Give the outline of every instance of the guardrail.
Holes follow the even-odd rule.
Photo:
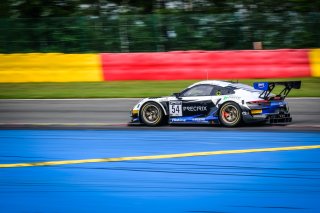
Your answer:
[[[252,50],[230,51],[182,51],[166,52],[144,53],[117,53],[83,54],[43,53],[17,54],[0,54],[0,82],[59,82],[104,81],[141,80],[171,80],[202,79],[232,79],[255,78],[279,78],[320,77],[320,49],[282,49],[278,50]]]

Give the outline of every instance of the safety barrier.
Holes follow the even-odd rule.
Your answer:
[[[174,52],[152,53],[107,53],[101,54],[105,80],[168,80],[191,79],[231,79],[254,78],[305,77],[310,75],[310,70],[308,54],[309,50],[293,50],[283,50],[255,51],[251,50],[245,51],[196,51]]]
[[[144,53],[117,53],[83,54],[41,53],[19,54],[0,54],[0,82],[63,82],[86,81],[149,80],[174,80],[197,79],[232,79],[255,78],[273,78],[316,77],[320,77],[320,49],[283,49],[281,50],[253,50],[231,51],[182,51],[166,52]]]
[[[311,75],[314,77],[320,77],[320,49],[312,49],[309,54],[311,69]]]
[[[45,53],[31,53],[27,54],[0,54],[0,82],[66,82],[89,81],[102,81],[103,79],[102,75],[99,55],[95,54],[73,54],[51,53],[43,54]]]

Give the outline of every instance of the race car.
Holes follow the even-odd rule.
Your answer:
[[[287,103],[284,100],[292,89],[300,89],[301,85],[301,81],[267,82],[256,82],[251,86],[240,83],[234,82],[212,80],[208,80],[193,84],[182,91],[171,96],[155,98],[145,98],[135,105],[131,111],[131,120],[130,124],[144,124],[148,126],[158,126],[164,124],[203,124],[222,125],[228,127],[235,127],[247,123],[255,123],[260,122],[271,123],[287,123],[292,121]],[[282,91],[277,95],[272,93],[273,89],[278,85],[283,86]]]

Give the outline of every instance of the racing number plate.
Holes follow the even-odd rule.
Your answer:
[[[182,102],[180,101],[170,101],[169,104],[169,112],[170,116],[182,116]]]

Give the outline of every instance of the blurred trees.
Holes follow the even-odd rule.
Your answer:
[[[278,48],[305,48],[320,47],[320,1],[300,0],[285,0],[281,1],[267,0],[256,1],[251,0],[147,0],[29,0],[1,0],[0,5],[0,52],[8,53],[13,52],[122,52],[192,50],[252,49],[252,41],[262,41],[265,48],[269,49]]]

